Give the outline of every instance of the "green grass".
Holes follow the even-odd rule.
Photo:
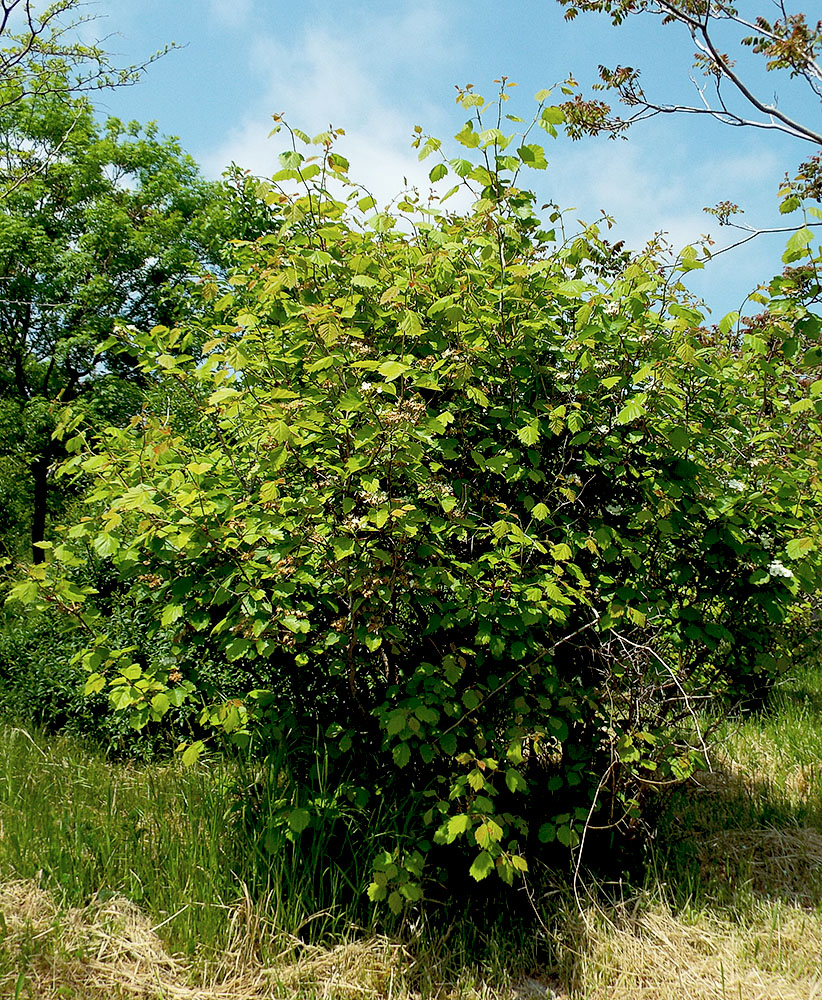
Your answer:
[[[356,841],[353,832],[364,825],[356,807],[322,783],[322,767],[318,767],[317,789],[328,801],[326,824],[290,841],[269,821],[288,795],[275,760],[269,773],[215,756],[192,767],[113,763],[71,737],[42,737],[19,727],[0,728],[0,882],[38,901],[39,916],[7,933],[0,925],[0,990],[23,998],[133,996],[123,978],[82,979],[81,971],[96,952],[99,926],[114,941],[134,903],[144,922],[141,941],[158,936],[167,952],[192,956],[189,966],[167,966],[153,996],[171,995],[180,976],[200,983],[225,977],[229,956],[238,997],[438,996],[509,997],[511,981],[550,985],[563,997],[641,1000],[645,988],[661,1000],[682,996],[759,998],[759,980],[777,997],[808,996],[822,944],[822,664],[813,664],[791,683],[776,689],[763,710],[719,723],[711,771],[661,798],[658,829],[649,849],[646,885],[581,892],[581,907],[566,887],[546,881],[532,914],[491,901],[460,913],[444,908],[391,940],[377,937],[361,893],[373,844]],[[136,945],[112,951],[112,969]],[[60,983],[64,993],[43,991],[47,982]],[[277,971],[263,982],[266,965]]]
[[[144,767],[112,764],[72,739],[58,738],[46,740],[19,728],[0,730],[0,872],[4,878],[33,879],[67,905],[82,906],[93,900],[119,893],[144,907],[157,921],[166,920],[166,938],[174,949],[191,950],[191,941],[218,948],[226,934],[226,907],[235,901],[243,871],[231,838],[225,787],[229,774],[220,762],[186,770],[175,765]]]

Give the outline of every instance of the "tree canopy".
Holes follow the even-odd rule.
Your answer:
[[[139,408],[134,367],[105,357],[97,350],[113,330],[115,319],[148,327],[173,320],[190,297],[190,286],[204,259],[216,260],[216,206],[221,189],[202,180],[194,162],[171,140],[160,138],[153,126],[146,128],[112,119],[99,125],[89,101],[56,93],[26,97],[0,109],[0,191],[0,382],[2,397],[0,454],[4,463],[3,486],[13,523],[3,525],[6,551],[16,552],[18,532],[27,526],[33,544],[42,540],[53,491],[51,467],[60,452],[51,439],[57,406],[84,397],[105,423],[127,418]]]

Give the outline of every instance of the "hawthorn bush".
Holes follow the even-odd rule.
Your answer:
[[[472,191],[471,209],[450,214],[439,199],[408,192],[385,212],[351,180],[331,132],[312,140],[295,130],[280,173],[257,189],[278,221],[263,238],[239,243],[227,285],[214,276],[201,282],[211,317],[172,329],[121,329],[118,342],[153,381],[155,401],[125,427],[86,433],[81,411],[66,409],[59,430],[71,455],[62,472],[91,478],[87,510],[13,594],[73,613],[94,638],[85,653],[89,692],[104,691],[140,728],[199,694],[183,663],[221,655],[254,678],[247,696],[205,706],[202,719],[279,760],[268,823],[293,840],[321,823],[330,801],[350,800],[378,851],[368,894],[398,912],[438,879],[456,851],[477,881],[494,872],[510,884],[544,851],[577,847],[591,826],[626,830],[636,823],[644,791],[690,774],[701,752],[695,715],[704,702],[749,689],[778,672],[790,653],[791,623],[817,582],[818,446],[822,400],[820,321],[810,308],[819,290],[806,236],[793,237],[785,262],[801,266],[759,293],[763,314],[745,328],[735,314],[709,328],[680,281],[682,273],[703,265],[692,247],[672,262],[650,250],[631,255],[608,243],[595,224],[567,237],[556,210],[544,221],[519,175],[547,164],[532,131],[555,135],[564,113],[542,93],[532,122],[505,116],[506,84],[493,104],[468,89],[458,99],[472,116],[456,137],[463,155],[447,159],[438,141],[417,132],[419,155],[436,157],[430,181]],[[111,646],[91,588],[76,578],[89,547],[115,569],[122,588],[148,608],[161,658]],[[316,792],[319,745],[326,793]],[[192,760],[204,746],[197,740],[183,749]]]

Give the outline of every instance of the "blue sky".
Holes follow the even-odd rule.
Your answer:
[[[447,141],[460,128],[467,114],[455,104],[455,85],[471,82],[487,98],[495,91],[493,80],[503,74],[519,84],[509,110],[527,118],[536,92],[573,74],[584,86],[594,81],[599,63],[640,66],[647,92],[695,102],[691,71],[693,45],[685,32],[645,17],[616,30],[605,17],[581,16],[569,24],[555,0],[461,2],[418,0],[283,3],[278,0],[99,0],[90,6],[101,18],[89,29],[120,61],[132,62],[173,41],[182,46],[151,67],[140,85],[101,96],[101,110],[127,119],[156,120],[162,132],[175,136],[213,178],[232,160],[262,176],[274,172],[282,140],[268,138],[274,112],[284,112],[290,123],[312,134],[332,124],[347,130],[342,150],[351,162],[351,173],[386,202],[403,187],[403,177],[426,188],[431,161],[421,165],[409,143],[414,124]],[[815,149],[770,132],[727,128],[703,118],[666,116],[636,126],[625,141],[560,139],[548,145],[549,170],[529,174],[541,199],[556,201],[574,219],[593,220],[602,208],[618,220],[612,235],[637,248],[659,230],[678,248],[709,232],[721,247],[735,238],[701,210],[726,198],[742,205],[748,224],[779,225],[775,190],[784,174]],[[740,305],[757,282],[778,271],[785,237],[765,237],[716,259],[702,272],[692,273],[689,285],[710,304],[715,319]],[[819,118],[819,107],[796,102],[796,112],[812,123]],[[787,83],[779,105],[788,107],[796,88]],[[761,79],[768,100],[775,80]]]

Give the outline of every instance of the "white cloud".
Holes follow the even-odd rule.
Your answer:
[[[712,159],[709,166],[703,166],[684,148],[648,140],[635,130],[629,142],[604,142],[557,145],[550,167],[558,201],[577,205],[579,214],[589,222],[602,208],[615,218],[618,237],[634,247],[641,246],[658,231],[666,232],[671,243],[678,247],[697,240],[701,234],[718,230],[717,221],[701,209],[739,192],[740,183],[749,188],[769,184],[778,174],[777,160],[774,156],[754,157],[735,154]]]
[[[208,6],[209,12],[217,21],[221,25],[237,28],[245,26],[249,21],[254,10],[254,0],[208,0]]]
[[[215,175],[231,160],[263,176],[276,170],[276,153],[283,148],[282,136],[270,139],[273,113],[284,113],[289,124],[313,135],[332,126],[346,130],[338,148],[351,162],[351,176],[368,187],[381,202],[389,202],[407,183],[428,190],[427,174],[434,161],[421,164],[411,146],[413,126],[420,117],[423,123],[441,119],[442,111],[434,105],[409,107],[414,95],[400,102],[394,101],[405,72],[409,74],[406,91],[418,87],[421,81],[410,70],[421,61],[416,39],[427,39],[424,60],[448,59],[448,49],[443,41],[445,21],[433,5],[422,3],[383,17],[357,23],[345,30],[316,26],[289,41],[265,33],[249,45],[249,69],[262,81],[257,101],[216,148],[205,154],[204,167]]]
[[[409,3],[371,20],[331,14],[321,22],[272,34],[258,1],[253,12],[255,36],[248,35],[247,66],[236,70],[258,80],[257,97],[218,144],[201,157],[208,172],[216,176],[232,160],[263,177],[278,170],[276,155],[284,146],[282,134],[269,139],[273,113],[284,112],[289,123],[313,135],[332,124],[347,131],[338,148],[351,162],[351,177],[367,186],[382,204],[388,203],[404,186],[404,179],[426,193],[432,158],[421,164],[410,144],[413,125],[417,123],[448,141],[463,117],[439,90],[431,96],[428,81],[468,61],[453,43],[460,33],[441,8],[427,2]],[[577,208],[566,217],[572,231],[577,219],[596,220],[602,208],[615,218],[616,225],[605,237],[637,250],[660,230],[677,250],[710,232],[720,243],[727,233],[701,208],[727,198],[763,205],[779,176],[778,157],[752,142],[721,155],[719,142],[711,157],[709,133],[688,134],[662,123],[632,131],[629,142],[545,140],[549,170],[525,173],[524,182],[536,186],[540,203],[550,201]],[[692,279],[722,312],[737,306],[747,290],[772,269],[761,252],[749,246],[743,255],[728,254]],[[518,92],[511,109],[528,105]],[[455,198],[452,207],[466,207]]]

